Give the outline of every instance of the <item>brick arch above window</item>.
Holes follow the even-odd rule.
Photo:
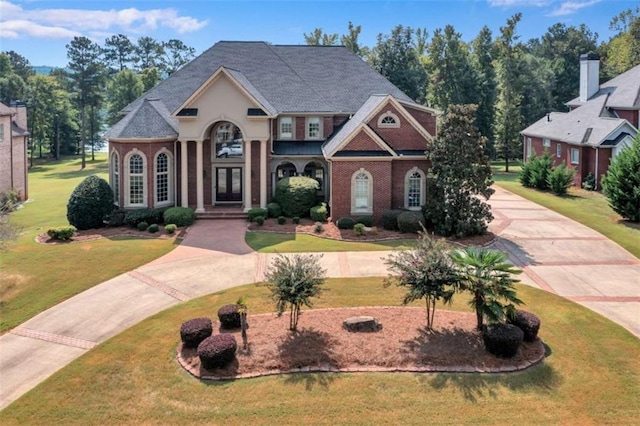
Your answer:
[[[377,124],[379,128],[400,128],[400,120],[398,116],[391,111],[387,111],[379,116]]]

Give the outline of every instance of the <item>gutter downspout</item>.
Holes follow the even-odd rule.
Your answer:
[[[597,191],[599,188],[599,176],[598,172],[599,156],[599,148],[597,147],[595,147],[596,152],[595,169],[595,190]]]

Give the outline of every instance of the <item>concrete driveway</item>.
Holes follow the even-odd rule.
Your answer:
[[[189,299],[239,285],[261,281],[273,255],[255,253],[244,243],[245,221],[200,221],[190,227],[182,244],[166,255],[130,272],[107,281],[47,310],[0,337],[0,410],[64,366],[100,343],[153,314]],[[495,219],[489,229],[499,237],[494,246],[509,253],[513,262],[525,271],[521,276],[523,282],[568,298],[591,308],[640,336],[640,261],[614,243],[592,230],[497,187],[490,202]],[[324,253],[322,264],[330,277],[386,276],[387,272],[382,260],[389,252]]]

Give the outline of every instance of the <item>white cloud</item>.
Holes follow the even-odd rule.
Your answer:
[[[542,7],[546,6],[550,4],[552,0],[487,0],[488,5],[492,7],[502,7],[506,8],[517,7],[525,7],[529,6],[538,7]]]
[[[564,16],[573,14],[577,12],[583,8],[592,6],[600,2],[602,0],[591,0],[589,1],[566,1],[561,4],[560,7],[552,11],[548,16]]]
[[[66,37],[72,37],[83,32],[98,33],[113,32],[136,33],[143,33],[155,30],[159,28],[167,28],[173,30],[178,34],[182,34],[199,30],[207,25],[208,21],[186,16],[180,16],[178,11],[173,8],[141,10],[135,8],[102,10],[78,9],[26,9],[18,5],[5,1],[0,1],[0,20],[2,36],[12,38],[25,36],[40,37],[65,37],[60,34],[67,34]],[[25,23],[29,23],[36,28],[28,29]],[[20,32],[11,28],[20,28]]]

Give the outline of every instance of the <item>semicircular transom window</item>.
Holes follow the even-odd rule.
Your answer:
[[[400,126],[400,122],[398,117],[390,111],[387,111],[385,114],[381,115],[378,121],[378,126],[384,128],[397,128]]]

